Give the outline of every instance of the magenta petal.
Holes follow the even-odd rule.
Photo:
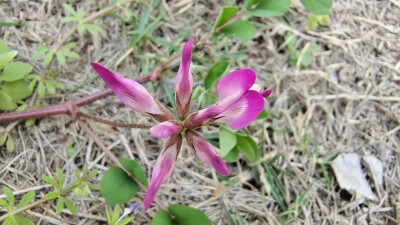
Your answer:
[[[181,130],[182,130],[183,126],[180,124],[176,122],[171,121],[168,121],[161,123],[150,128],[150,133],[151,131],[152,136],[159,138],[163,138],[172,136],[174,135]]]
[[[114,73],[98,63],[92,62],[91,64],[94,69],[112,90],[123,103],[134,110],[142,113],[159,114],[163,114],[163,112],[156,102],[147,90],[143,86],[136,82],[132,80],[125,78]]]
[[[269,97],[269,94],[270,96],[273,91],[273,89],[268,89],[265,91],[261,92],[261,95],[265,98]]]
[[[191,97],[193,84],[193,79],[192,75],[190,71],[190,67],[192,55],[192,51],[193,39],[190,39],[184,46],[182,52],[182,58],[178,72],[176,78],[176,98],[180,103],[183,107],[188,103]]]
[[[217,122],[226,123],[230,126],[231,129],[237,130],[242,128],[246,126],[255,119],[264,108],[264,99],[262,95],[256,91],[249,91],[239,99],[229,106],[227,110],[220,114],[221,118],[217,120]]]
[[[151,178],[149,189],[147,191],[144,200],[144,207],[146,211],[153,201],[158,190],[161,185],[168,179],[172,172],[182,143],[182,136],[178,135],[171,138],[166,145],[166,148],[162,151],[157,160],[153,168]]]
[[[220,114],[226,109],[226,107],[218,106],[219,105],[215,105],[201,110],[194,114],[188,118],[185,124],[186,127],[193,128],[197,127],[202,126],[208,123],[215,118]]]
[[[220,174],[225,176],[229,175],[228,169],[226,164],[222,159],[221,157],[216,154],[216,149],[218,149],[206,140],[201,137],[200,135],[193,131],[188,131],[186,134],[186,138],[187,140],[195,151],[196,156],[200,159],[205,163],[216,170]]]
[[[217,85],[218,97],[218,105],[228,106],[229,105],[238,99],[250,89],[254,83],[256,79],[256,75],[254,71],[250,69],[243,69],[237,70],[232,72],[225,76],[219,81]]]

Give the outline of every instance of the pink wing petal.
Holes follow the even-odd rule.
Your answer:
[[[215,122],[227,123],[231,129],[237,130],[242,128],[246,126],[255,119],[264,108],[264,100],[263,96],[259,93],[255,91],[249,91],[239,99],[229,106],[227,110],[220,114],[221,118]]]
[[[256,79],[256,75],[254,71],[250,69],[241,69],[232,72],[225,76],[219,81],[217,85],[218,97],[218,105],[228,106],[229,105],[238,99],[250,89],[254,83]]]
[[[195,151],[196,156],[200,159],[205,163],[216,170],[219,174],[227,176],[229,174],[227,166],[220,156],[219,157],[216,153],[216,147],[215,147],[207,141],[204,139],[197,133],[193,131],[190,130],[186,132],[186,139],[187,141]]]
[[[123,103],[134,110],[142,113],[159,114],[163,114],[163,112],[156,102],[150,94],[143,86],[136,82],[132,80],[125,78],[114,73],[98,63],[92,62],[91,64],[94,69],[112,90]]]
[[[193,39],[190,39],[184,46],[182,52],[182,58],[178,72],[176,78],[176,98],[180,103],[183,107],[187,105],[191,97],[193,84],[193,79],[192,75],[190,71],[190,67],[192,55],[192,51]]]
[[[153,201],[158,190],[161,185],[168,179],[172,172],[182,143],[182,138],[180,134],[175,136],[171,137],[167,143],[165,148],[159,156],[153,168],[152,173],[149,189],[147,191],[144,200],[144,207],[146,211]]]
[[[152,136],[159,138],[163,138],[172,136],[176,134],[178,132],[182,130],[183,126],[177,122],[171,121],[167,121],[162,123],[161,123],[150,128],[150,133],[151,131]]]
[[[185,127],[193,129],[194,128],[208,124],[208,123],[213,121],[220,114],[227,108],[224,107],[216,105],[215,105],[204,109],[203,109],[191,115],[185,122]]]

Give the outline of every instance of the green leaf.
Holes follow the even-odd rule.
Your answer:
[[[200,107],[208,106],[213,104],[218,101],[218,96],[217,96],[214,94],[208,91],[203,92],[199,99],[200,105]]]
[[[71,42],[69,43],[68,43],[60,47],[60,50],[63,51],[68,50],[75,47],[77,44],[77,42]]]
[[[306,30],[313,29],[317,28],[324,25],[325,21],[330,17],[327,15],[312,15],[308,17],[306,26],[305,27]]]
[[[53,84],[52,82],[46,81],[45,82],[45,83],[48,93],[53,94],[55,94],[56,93],[56,89]]]
[[[9,207],[11,210],[14,206],[15,199],[14,198],[13,192],[10,188],[6,187],[4,187],[3,190],[9,205]]]
[[[222,9],[215,23],[213,30],[215,30],[217,28],[222,26],[223,25],[231,19],[238,11],[239,10],[235,7],[226,7]]]
[[[1,136],[0,139],[0,146],[3,146],[5,143],[7,139],[7,135],[3,135],[5,136]]]
[[[290,32],[286,32],[285,36],[284,37],[286,43],[287,41],[287,46],[290,51],[293,51],[297,43],[298,39],[298,37],[292,33]]]
[[[81,23],[79,23],[78,26],[77,31],[78,29],[78,33],[82,33],[85,29],[85,24]]]
[[[117,204],[114,209],[113,214],[111,220],[113,222],[115,222],[119,219],[120,215],[120,208],[118,204]]]
[[[42,179],[46,182],[50,184],[55,188],[59,187],[58,186],[58,184],[56,180],[48,176],[43,176]]]
[[[20,62],[13,62],[5,66],[1,77],[0,78],[1,80],[8,81],[14,81],[22,79],[32,71],[33,67],[30,65],[26,63]]]
[[[134,218],[135,217],[129,217],[125,218],[119,221],[116,225],[125,225],[131,222]]]
[[[181,205],[180,205],[174,204],[176,205],[170,205],[168,208],[169,212],[174,216],[179,225],[213,225],[212,221],[201,211],[200,210]]]
[[[19,107],[15,110],[18,111],[22,111],[27,109],[28,108],[28,104],[27,106],[24,102],[22,105],[18,106]]]
[[[13,109],[17,108],[17,106],[13,101],[11,97],[6,93],[1,90],[0,91],[0,110],[7,111],[13,110]]]
[[[76,153],[77,152],[76,149],[71,147],[72,148],[68,148],[67,151],[67,156],[69,159],[73,157]]]
[[[228,154],[223,158],[225,160],[223,161],[230,162],[234,162],[238,160],[239,155],[239,151],[237,147],[235,146],[234,148],[230,150]]]
[[[82,187],[78,187],[73,190],[73,194],[79,197],[86,197],[90,191],[89,185],[87,184],[86,184]]]
[[[38,80],[32,80],[29,84],[29,90],[32,91],[34,90],[32,89],[35,89],[36,84]]]
[[[65,18],[61,18],[61,22],[64,23],[73,22],[77,22],[81,20],[81,18],[77,17],[63,17]]]
[[[17,207],[18,208],[20,208],[27,205],[31,203],[35,197],[36,194],[35,191],[31,191],[27,193],[26,193],[19,202],[19,203]]]
[[[6,65],[14,59],[14,57],[19,53],[16,51],[11,51],[1,54],[0,55],[0,70]]]
[[[54,56],[54,52],[50,51],[45,55],[44,60],[44,65],[47,66],[50,64]]]
[[[63,198],[59,198],[56,206],[56,214],[60,214],[62,210],[64,207],[64,203]]]
[[[222,127],[221,128],[219,134],[219,142],[220,154],[223,158],[228,155],[229,152],[235,147],[237,143],[237,139],[234,131],[228,130],[228,128]]]
[[[61,65],[65,65],[66,63],[66,59],[64,55],[63,56],[62,52],[56,52],[56,57],[58,61],[60,64]]]
[[[0,54],[2,54],[10,51],[7,46],[5,42],[1,40],[0,41]]]
[[[34,225],[34,224],[30,219],[20,216],[14,216],[17,221],[19,224],[20,225]]]
[[[300,59],[301,56],[301,60],[299,66],[303,68],[309,66],[312,62],[312,52],[311,52],[308,50],[305,51],[303,55],[302,56],[302,51],[297,50],[292,52],[291,53],[289,56],[289,63],[292,67],[296,67],[299,59]]]
[[[68,209],[72,214],[76,216],[77,214],[78,216],[77,210],[73,204],[72,203],[72,202],[67,199],[63,197],[61,197],[63,200]]]
[[[38,93],[39,97],[43,98],[45,95],[45,87],[44,82],[40,81],[38,85]]]
[[[125,173],[121,168],[115,167],[110,167],[106,172],[103,177],[101,184],[101,192],[105,198],[107,203],[111,205],[122,204],[128,201],[137,194],[138,190],[138,184]]]
[[[81,57],[75,52],[69,51],[68,51],[62,51],[62,54],[66,56],[67,57],[77,59]]]
[[[167,212],[169,211],[163,210],[162,209],[158,211],[157,212],[153,219],[151,223],[151,225],[173,225],[173,222],[169,213]]]
[[[251,161],[256,161],[258,156],[258,148],[254,140],[249,136],[244,137],[240,135],[237,135],[237,148],[242,152],[243,152],[246,157]]]
[[[312,13],[318,15],[324,15],[329,14],[330,9],[332,5],[332,0],[300,0],[305,7]]]
[[[12,137],[10,136],[9,136],[6,143],[6,147],[8,152],[14,152],[15,148],[14,141]]]
[[[288,10],[290,6],[291,0],[249,0],[246,5],[246,10],[252,15],[260,17],[273,17],[282,15]]]
[[[3,91],[9,95],[14,100],[21,100],[31,96],[32,92],[29,87],[29,83],[24,80],[17,80],[19,81],[9,82],[5,82],[2,86]]]
[[[140,164],[136,161],[126,158],[118,158],[119,161],[124,168],[133,175],[133,177],[143,184],[147,187],[148,185],[148,183],[146,175],[143,169]]]
[[[47,83],[51,83],[53,87],[54,86],[57,90],[58,89],[64,90],[64,88],[63,84],[60,83],[55,81],[47,81]]]
[[[42,56],[48,51],[50,50],[50,48],[46,46],[38,46],[35,52],[32,56],[31,58],[32,60],[36,60],[40,58]]]
[[[3,206],[7,211],[11,211],[10,210],[8,202],[3,199],[0,199],[0,206]]]
[[[229,37],[244,41],[246,41],[250,40],[255,36],[256,30],[252,24],[252,23],[242,20],[238,20],[234,22],[230,24],[229,24],[221,29],[220,32],[224,34]]]
[[[29,126],[28,127],[34,124],[36,120],[35,118],[32,118],[25,121],[25,126]]]
[[[208,89],[210,89],[214,87],[218,82],[221,77],[226,73],[229,68],[229,62],[227,61],[219,61],[210,69],[204,81],[204,86]]]
[[[201,94],[206,91],[204,87],[202,86],[197,86],[193,91],[192,95],[192,99],[194,100],[198,100]]]
[[[59,193],[57,192],[49,192],[51,193],[47,193],[47,194],[43,196],[43,199],[47,200],[56,199],[58,196],[59,198]]]
[[[83,24],[79,24],[78,27],[78,32],[80,33],[84,31],[85,30],[87,30],[91,35],[96,36],[101,32],[105,32],[103,28],[101,26],[94,24],[85,23]],[[82,28],[79,28],[80,27]]]
[[[64,179],[62,170],[58,168],[56,168],[56,173],[58,181],[58,188],[60,191],[64,183]]]
[[[75,9],[70,5],[66,3],[63,4],[64,9],[65,9],[71,14],[77,17],[78,15]]]
[[[18,222],[15,218],[14,216],[9,216],[11,217],[7,217],[7,219],[1,224],[4,225],[17,225],[18,223]]]
[[[259,115],[258,115],[256,119],[260,120],[263,119],[267,119],[269,115],[268,113],[264,108]]]

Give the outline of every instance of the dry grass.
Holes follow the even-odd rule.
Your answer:
[[[266,26],[258,29],[256,37],[251,41],[240,44],[233,43],[231,53],[237,48],[248,57],[247,61],[236,62],[238,67],[249,67],[258,72],[258,82],[264,86],[275,90],[266,107],[272,116],[267,120],[253,122],[245,131],[255,137],[260,137],[262,124],[266,127],[266,147],[269,158],[279,154],[284,155],[275,163],[276,167],[290,172],[294,177],[280,175],[286,193],[285,202],[293,209],[296,196],[313,184],[300,214],[293,223],[300,224],[398,224],[400,220],[400,171],[399,164],[400,142],[400,52],[400,4],[395,0],[376,1],[345,0],[335,1],[327,25],[316,30],[303,30],[309,14],[298,1],[293,1],[291,12],[286,14],[287,24],[278,19],[253,19]],[[101,171],[97,183],[110,163],[77,124],[65,117],[54,117],[40,120],[35,126],[27,127],[19,124],[12,133],[17,145],[15,153],[9,154],[4,150],[0,151],[0,184],[11,188],[19,195],[33,189],[39,195],[46,194],[51,189],[40,179],[44,175],[54,174],[55,168],[59,167],[64,171],[67,181],[73,178],[73,169],[80,169],[84,163]],[[249,224],[279,224],[278,214],[280,210],[272,196],[267,182],[253,178],[256,174],[242,161],[229,164],[231,176],[239,179],[222,197],[215,197],[216,188],[221,188],[214,172],[196,159],[189,148],[184,145],[171,178],[159,189],[158,198],[166,204],[175,203],[183,204],[202,209],[216,224],[228,224],[222,205],[226,205],[233,214],[237,210]],[[28,62],[37,45],[45,43],[52,45],[62,39],[69,26],[59,22],[63,11],[60,2],[51,0],[46,2],[22,1],[0,2],[0,20],[25,22],[25,27],[0,27],[0,33],[11,49],[19,50],[18,59]],[[329,178],[335,188],[331,191],[322,179],[317,179],[322,173],[316,161],[338,150],[344,152],[355,152],[362,156],[373,155],[384,162],[384,187],[374,187],[369,170],[365,168],[374,191],[380,200],[357,204],[338,187],[332,170],[327,166]],[[126,49],[130,39],[122,32],[129,27],[109,15],[94,21],[108,31],[95,38],[87,34],[76,34],[73,38],[77,43],[81,60],[71,60],[66,68],[54,64],[52,68],[68,90],[93,75],[89,62],[95,61],[107,64]],[[166,19],[153,35],[168,42],[174,42],[180,47],[178,34],[180,29],[190,29],[200,35],[209,29],[194,17],[193,12],[211,24],[224,4],[210,1],[162,1]],[[91,122],[90,126],[116,155],[134,158],[140,161],[149,173],[165,141],[152,138],[146,130],[114,128]],[[104,224],[106,205],[99,192],[92,192],[88,197],[76,199],[79,216],[71,216],[66,212],[56,215],[54,206],[44,205],[27,212],[38,224]],[[315,56],[312,65],[304,69],[290,67],[283,37],[288,30],[299,37],[299,49],[313,41],[322,47],[322,51]],[[147,123],[151,121],[126,108],[114,97],[109,97],[85,107],[85,111],[111,120]],[[50,103],[58,102],[95,92],[106,86],[99,79],[72,94],[51,96],[45,100]],[[128,71],[133,74],[144,73],[139,60],[135,56],[136,48],[133,54],[127,56],[117,69],[121,73]],[[142,45],[142,52],[168,58],[168,50],[146,40]],[[78,152],[76,157],[68,160],[64,139],[72,136],[78,140],[75,146]],[[146,212],[142,211],[137,215],[134,224],[149,224],[157,209],[153,207]],[[198,56],[214,54],[210,51],[223,47],[217,43],[209,43],[195,51]],[[67,1],[88,13],[95,11],[95,5],[88,2]],[[155,92],[161,101],[168,102],[161,87],[155,85]],[[301,147],[306,134],[309,149],[317,148],[317,153],[313,154]],[[41,62],[33,62],[36,71],[42,71]],[[218,132],[216,127],[209,127],[204,133]],[[141,202],[144,194],[140,193],[133,201]],[[259,189],[264,183],[266,187],[266,197]],[[136,13],[140,15],[144,8],[139,6]],[[98,1],[98,5],[106,5],[108,1]],[[146,64],[154,63],[154,59],[147,59]],[[196,69],[202,70],[202,66],[194,65]],[[279,132],[288,129],[292,132]]]

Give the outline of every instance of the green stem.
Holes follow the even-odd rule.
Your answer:
[[[0,217],[0,222],[4,221],[5,220],[10,216],[12,216],[20,213],[31,208],[41,204],[47,201],[51,201],[50,200],[40,199],[40,200],[33,202],[27,205],[20,208],[18,208]]]
[[[47,201],[52,201],[55,199],[41,199],[27,205],[20,208],[17,208],[0,217],[0,222],[4,221],[5,220],[10,216],[16,215],[29,209],[39,205]],[[78,187],[83,183],[81,182],[86,182],[86,180],[79,179],[77,182],[73,182],[69,184],[59,192],[61,197]]]

